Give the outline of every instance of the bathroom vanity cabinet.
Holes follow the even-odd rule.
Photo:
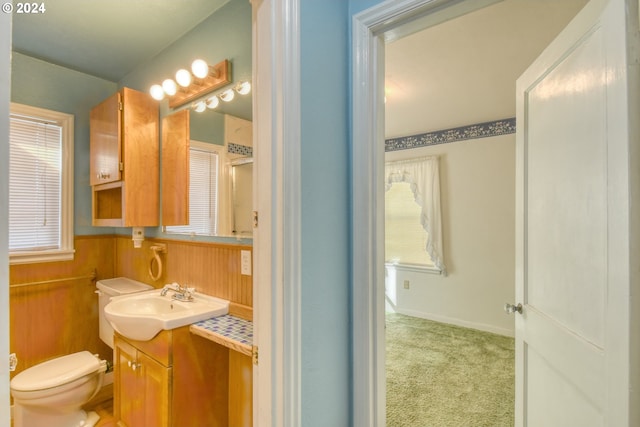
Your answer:
[[[123,88],[92,109],[90,115],[90,184],[92,188],[92,225],[97,226],[157,226],[159,222],[159,111],[157,102],[147,94],[127,88]]]
[[[114,381],[114,414],[118,427],[227,427],[229,423],[229,351],[224,347],[190,333],[188,326],[162,332],[149,341],[140,341],[130,340],[116,333],[114,343],[115,376]]]
[[[166,427],[170,426],[169,419],[170,413],[169,409],[171,369],[168,357],[168,348],[164,346],[159,346],[155,349],[151,348],[153,356],[148,355],[126,341],[118,339],[115,346],[116,356],[116,382],[117,404],[115,412],[120,426],[132,427],[137,426],[151,426]],[[156,359],[163,359],[162,362]]]

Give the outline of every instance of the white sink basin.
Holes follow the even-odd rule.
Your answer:
[[[117,332],[130,339],[144,341],[150,340],[162,330],[169,330],[228,313],[229,301],[197,293],[193,295],[193,301],[178,301],[171,298],[173,292],[169,291],[165,297],[161,295],[161,288],[148,291],[115,297],[105,306],[104,311],[106,317]]]

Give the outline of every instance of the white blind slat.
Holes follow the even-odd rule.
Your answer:
[[[10,116],[10,168],[9,191],[9,251],[26,251],[60,249],[61,217],[62,155],[62,127],[54,123],[48,123],[41,120],[17,116]]]
[[[219,161],[218,154],[214,151],[190,147],[190,169],[189,208],[189,225],[179,226],[170,226],[166,227],[166,231],[172,233],[177,233],[207,235],[217,235],[217,229],[218,169],[219,167]]]

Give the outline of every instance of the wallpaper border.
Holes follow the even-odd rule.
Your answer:
[[[385,140],[385,151],[387,152],[444,144],[466,140],[512,134],[516,131],[516,118],[508,118],[499,120],[470,125],[426,133],[415,135],[389,139]]]

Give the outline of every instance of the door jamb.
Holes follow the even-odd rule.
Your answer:
[[[497,2],[502,0],[389,0],[357,14],[352,17],[352,113],[353,127],[352,176],[352,287],[353,387],[353,425],[383,427],[385,422],[384,311],[384,194],[383,183],[384,161],[384,47],[385,43]]]

